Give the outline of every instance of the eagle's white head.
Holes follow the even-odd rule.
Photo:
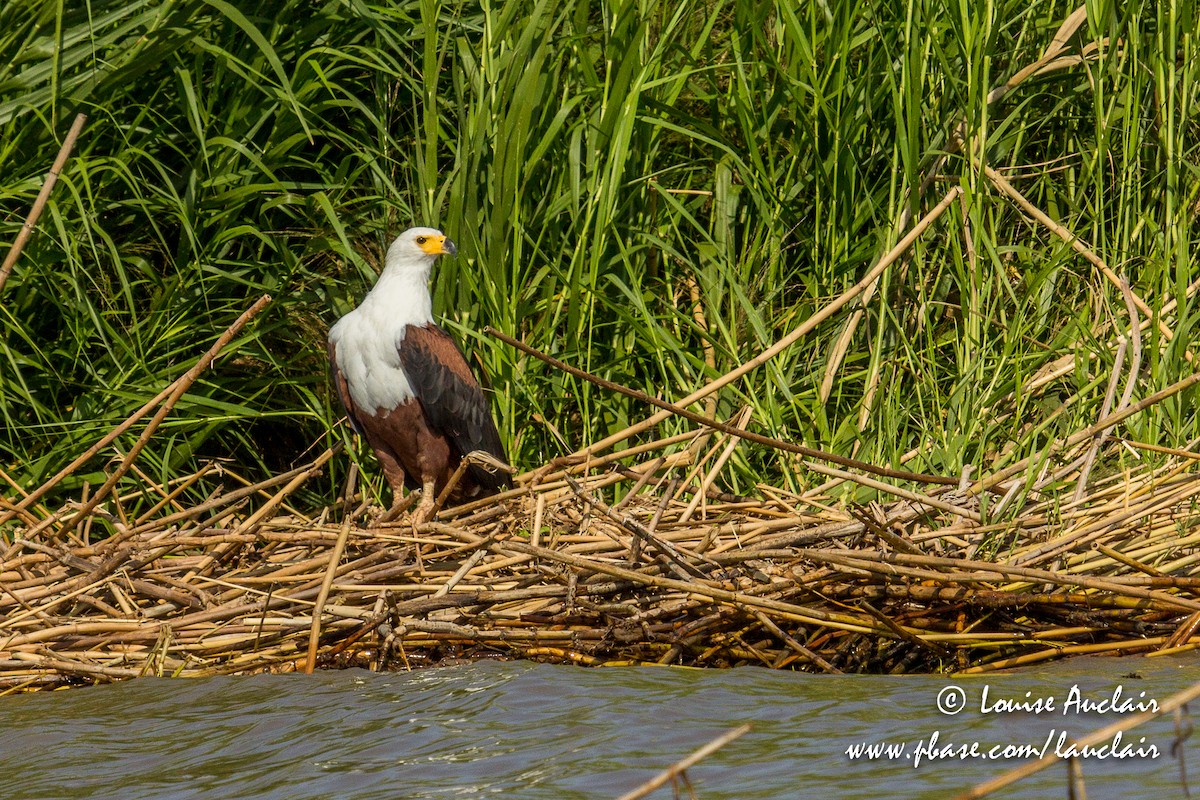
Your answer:
[[[439,230],[426,227],[414,227],[405,231],[396,238],[387,251],[384,270],[385,273],[418,271],[427,275],[437,257],[444,254],[452,255],[456,253],[456,247],[453,241]]]

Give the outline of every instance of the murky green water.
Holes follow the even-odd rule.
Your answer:
[[[1062,712],[1075,684],[1084,698],[1110,699],[1117,686],[1133,701],[1161,700],[1200,679],[1200,660],[1080,659],[1020,674],[985,678],[818,676],[750,669],[723,671],[639,668],[601,670],[518,663],[487,663],[401,674],[376,674],[354,671],[193,681],[144,679],[95,688],[0,698],[0,769],[7,798],[145,798],[380,799],[502,796],[518,798],[615,798],[729,728],[748,721],[754,730],[688,772],[700,800],[727,798],[946,798],[1021,762],[950,756],[913,765],[913,748],[937,732],[939,746],[1042,745],[1053,730],[1080,735],[1122,718],[1118,713]],[[1178,762],[1170,755],[1174,723],[1166,718],[1125,734],[1124,743],[1159,754],[1089,759],[1083,764],[1089,798],[1181,797]],[[1060,764],[995,796],[1007,798],[1066,798],[1065,769]],[[1055,711],[1009,713],[981,712],[984,685],[992,708],[998,701],[1055,698]],[[905,758],[850,758],[847,748],[879,742],[905,743]],[[965,690],[966,708],[952,716],[937,711],[937,697],[951,684]],[[1193,774],[1200,775],[1199,743],[1186,742]],[[651,796],[672,797],[668,787]]]

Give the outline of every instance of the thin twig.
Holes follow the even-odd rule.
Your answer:
[[[618,800],[639,800],[679,776],[686,770],[708,756],[749,732],[752,727],[748,724],[743,724],[714,739],[632,791],[621,796]]]
[[[343,502],[343,518],[337,539],[330,554],[329,561],[312,613],[312,622],[304,670],[305,674],[312,674],[315,668],[320,632],[321,617],[351,530],[353,518],[349,507],[353,498],[357,475],[357,464],[352,462],[346,484]]]
[[[645,393],[599,377],[554,358],[495,329],[488,327],[484,331],[519,350],[535,357],[558,369],[612,391],[625,395],[702,425],[733,436],[777,449],[858,469],[887,477],[933,484],[957,485],[958,481],[954,478],[895,470],[870,464],[850,458],[762,435],[698,414],[680,406],[651,396]]]
[[[25,222],[19,232],[3,263],[0,267],[0,292],[1,292],[36,225],[61,172],[65,165],[87,118],[86,114],[78,113],[74,120]]]

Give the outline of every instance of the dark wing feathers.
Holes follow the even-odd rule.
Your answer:
[[[331,380],[343,405],[353,430],[361,436],[365,436],[362,426],[356,416],[356,408],[353,403],[345,377],[339,369],[336,358],[336,345],[330,340],[328,348],[329,365]]]
[[[487,398],[471,371],[464,355],[452,338],[441,327],[431,324],[423,326],[408,326],[399,348],[401,363],[414,393],[420,401],[431,426],[447,437],[463,455],[475,450],[482,450],[507,463],[502,443],[491,414]],[[472,463],[470,471],[480,485],[495,490],[511,484],[505,473],[494,474]]]

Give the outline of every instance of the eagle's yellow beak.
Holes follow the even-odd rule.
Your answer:
[[[427,254],[433,256],[444,255],[454,255],[457,250],[456,245],[449,237],[442,235],[436,236],[424,237],[418,239],[418,243],[422,250]]]

